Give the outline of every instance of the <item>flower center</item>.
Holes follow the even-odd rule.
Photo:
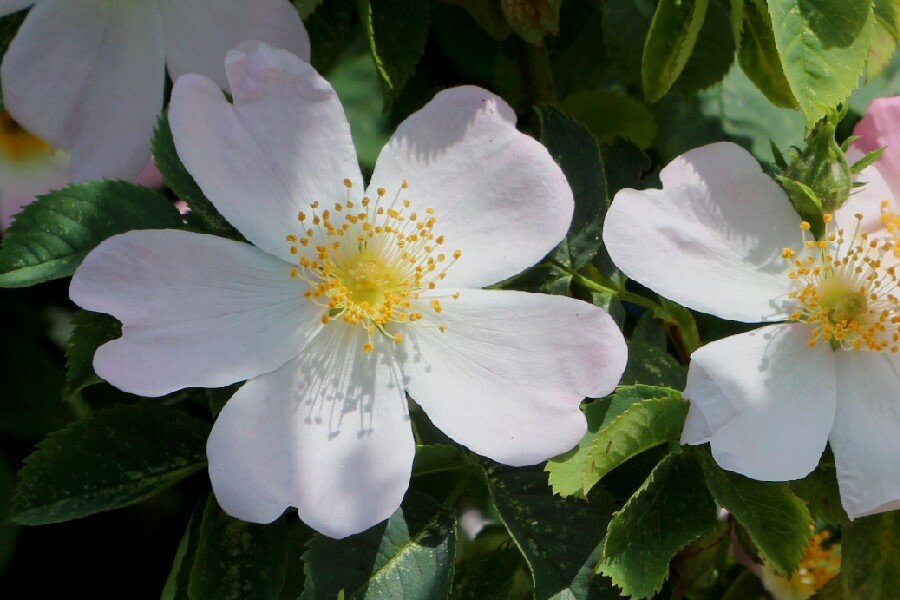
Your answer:
[[[896,251],[896,242],[889,240],[869,239],[869,234],[860,229],[862,214],[855,215],[857,222],[851,236],[835,226],[833,216],[827,213],[824,217],[826,229],[823,239],[815,240],[809,236],[809,222],[801,223],[802,238],[801,252],[785,247],[781,257],[793,261],[793,269],[788,273],[793,283],[789,296],[796,305],[790,319],[814,325],[808,344],[813,347],[820,342],[828,343],[834,348],[897,352],[900,347],[900,300],[897,296],[898,279],[894,267],[883,264],[885,256]]]
[[[900,215],[891,213],[888,209],[889,203],[886,201],[882,201],[882,212],[881,219],[887,232],[892,235],[894,242],[894,251],[896,256],[900,259]]]
[[[46,154],[54,150],[51,146],[39,138],[33,135],[23,128],[5,110],[0,112],[0,155],[12,161],[21,161],[42,154]]]
[[[311,203],[311,213],[300,212],[297,218],[304,228],[299,235],[287,235],[291,254],[298,255],[297,266],[291,268],[291,277],[303,279],[310,285],[304,296],[323,308],[322,323],[326,325],[335,318],[364,327],[369,335],[364,350],[371,353],[373,337],[378,331],[400,344],[403,334],[386,330],[390,324],[421,321],[425,305],[417,302],[422,291],[433,290],[461,254],[460,250],[453,251],[449,256],[442,250],[446,239],[434,231],[437,219],[432,208],[426,208],[424,215],[410,210],[411,202],[400,197],[409,187],[405,180],[390,201],[385,198],[386,191],[379,187],[374,200],[364,196],[358,205],[351,199],[352,183],[345,178],[346,201],[320,211],[319,202]],[[441,297],[429,297],[428,311],[442,313]],[[442,333],[447,328],[441,323],[438,327]],[[456,299],[460,294],[454,293],[449,297]]]
[[[841,560],[841,543],[831,541],[831,534],[827,529],[814,534],[810,541],[805,554],[792,580],[796,587],[814,592],[822,588],[826,583],[837,575],[840,570]]]

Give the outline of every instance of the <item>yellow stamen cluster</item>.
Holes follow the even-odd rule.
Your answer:
[[[324,309],[321,320],[326,326],[333,318],[364,327],[369,337],[363,348],[368,353],[374,349],[373,336],[379,331],[397,344],[402,343],[402,334],[389,332],[384,328],[391,323],[410,323],[422,320],[424,307],[428,306],[436,315],[443,311],[441,298],[429,296],[427,304],[416,303],[422,291],[432,290],[461,255],[461,250],[446,253],[444,236],[435,234],[437,218],[432,207],[421,213],[411,209],[411,201],[400,198],[409,187],[405,180],[390,201],[385,198],[386,190],[378,188],[374,199],[365,196],[357,203],[351,198],[353,183],[345,178],[346,200],[321,210],[318,202],[312,202],[310,213],[300,212],[297,217],[302,229],[299,234],[287,236],[291,254],[297,256],[297,266],[291,268],[291,277],[304,280],[308,285],[306,297]],[[446,328],[442,324],[437,326],[442,333]]]
[[[881,205],[881,220],[887,232],[892,235],[894,242],[894,251],[896,256],[900,258],[900,215],[894,214],[889,211],[889,201],[883,201]]]
[[[40,154],[46,154],[53,151],[52,147],[20,126],[10,115],[7,111],[0,111],[0,155],[10,160],[24,160]]]
[[[813,535],[799,566],[789,583],[794,592],[803,597],[809,597],[819,590],[839,573],[841,564],[841,544],[831,542],[831,532],[824,530]]]
[[[791,248],[784,248],[782,258],[792,261],[793,265],[789,275],[794,283],[788,297],[797,305],[790,318],[795,321],[808,323],[814,326],[808,343],[811,348],[820,342],[828,343],[834,348],[897,352],[900,347],[900,299],[897,295],[898,279],[894,267],[883,263],[885,256],[895,251],[896,244],[889,240],[872,239],[860,226],[862,215],[856,214],[857,223],[851,235],[835,225],[832,215],[825,214],[826,232],[821,240],[810,238],[808,222],[801,223],[802,245],[799,253]]]

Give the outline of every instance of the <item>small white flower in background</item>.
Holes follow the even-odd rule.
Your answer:
[[[242,40],[260,39],[291,50],[308,60],[310,42],[296,10],[285,0],[0,0],[0,17],[35,4],[5,54],[0,72],[5,106],[26,129],[71,154],[70,177],[75,182],[102,178],[133,180],[149,162],[151,137],[163,104],[166,67],[173,80],[185,73],[203,73],[228,89],[222,63],[226,52]]]
[[[271,522],[291,505],[310,526],[334,538],[351,535],[384,520],[399,506],[409,482],[415,446],[408,415],[407,391],[444,433],[478,453],[509,465],[534,464],[572,448],[587,430],[579,401],[612,392],[625,368],[625,341],[607,312],[568,297],[478,289],[509,277],[542,259],[563,237],[571,221],[574,200],[564,175],[543,146],[515,128],[515,114],[502,100],[481,88],[463,87],[444,91],[401,125],[380,155],[369,186],[364,188],[347,121],[332,87],[306,63],[287,52],[249,41],[228,54],[226,68],[234,102],[229,103],[213,80],[197,75],[182,76],[175,84],[169,113],[176,147],[188,170],[221,213],[254,245],[183,231],[135,231],[111,238],[91,252],[72,279],[71,298],[83,308],[110,313],[123,322],[123,337],[100,348],[93,362],[98,373],[118,388],[145,396],[159,396],[184,387],[217,387],[248,379],[219,414],[207,446],[210,476],[219,503],[231,515],[251,522]]]
[[[68,156],[28,132],[12,119],[6,111],[0,111],[0,232],[10,226],[14,216],[37,196],[65,186],[67,181]]]
[[[619,191],[606,218],[603,238],[614,262],[628,276],[668,298],[699,311],[736,321],[775,323],[711,343],[694,352],[684,395],[692,402],[681,441],[690,444],[710,443],[714,458],[724,468],[761,480],[801,479],[815,468],[828,441],[834,452],[843,506],[851,518],[900,507],[900,298],[896,272],[891,265],[896,245],[884,230],[870,235],[865,226],[876,228],[898,207],[877,170],[870,166],[862,175],[870,183],[829,221],[827,238],[820,244],[813,240],[780,187],[764,174],[751,154],[731,143],[716,143],[687,152],[665,167],[660,174],[663,189]]]
[[[53,147],[23,128],[5,111],[0,111],[0,232],[10,226],[19,212],[39,196],[65,187],[69,184],[68,172],[70,157],[66,152]],[[152,159],[135,179],[136,184],[152,188],[163,188],[164,182],[161,174]]]

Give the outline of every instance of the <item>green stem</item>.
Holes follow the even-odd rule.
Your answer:
[[[575,281],[587,289],[599,293],[608,294],[616,297],[622,301],[626,301],[651,310],[658,308],[660,306],[653,301],[640,295],[616,288],[605,286],[578,273],[573,273],[569,272]]]

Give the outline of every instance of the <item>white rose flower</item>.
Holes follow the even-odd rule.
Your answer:
[[[203,73],[227,90],[223,59],[227,51],[244,40],[260,39],[309,58],[309,40],[296,9],[285,0],[0,0],[0,17],[35,4],[5,54],[0,71],[5,106],[19,123],[36,135],[71,154],[70,176],[73,183],[102,177],[133,180],[149,162],[151,138],[163,103],[166,67],[173,80],[185,73]]]
[[[64,187],[67,183],[68,156],[22,128],[6,111],[0,111],[0,231],[9,227],[15,215],[26,205],[33,201],[37,195],[44,194],[52,190]]]
[[[93,362],[98,373],[119,389],[156,397],[189,386],[217,387],[248,379],[220,413],[208,443],[209,472],[218,502],[231,515],[251,522],[269,523],[292,505],[306,523],[328,536],[341,537],[364,530],[387,518],[399,505],[408,486],[415,446],[408,415],[407,392],[443,432],[478,453],[509,465],[534,464],[572,448],[587,430],[579,401],[611,393],[625,368],[626,346],[617,326],[603,309],[567,297],[480,288],[512,276],[541,259],[563,238],[571,221],[574,198],[563,174],[542,144],[515,129],[515,114],[498,96],[471,86],[444,91],[401,125],[381,153],[369,186],[364,189],[346,117],[332,87],[309,65],[287,52],[249,41],[228,54],[225,66],[234,101],[229,104],[216,81],[190,74],[176,81],[169,116],[179,156],[213,204],[254,245],[183,231],[135,231],[108,239],[88,256],[71,281],[71,298],[84,308],[112,314],[123,322],[123,337],[100,347]]]
[[[828,441],[834,452],[843,506],[851,518],[900,507],[900,304],[895,264],[895,241],[883,227],[898,207],[882,178],[872,166],[862,175],[870,184],[831,219],[823,243],[813,240],[780,187],[764,173],[750,154],[732,143],[717,143],[692,150],[666,166],[660,175],[664,189],[619,191],[606,218],[603,238],[615,263],[627,275],[668,298],[699,311],[738,321],[772,324],[708,344],[693,353],[684,396],[692,402],[681,441],[690,444],[710,443],[714,459],[724,468],[761,480],[801,479],[815,468]]]

